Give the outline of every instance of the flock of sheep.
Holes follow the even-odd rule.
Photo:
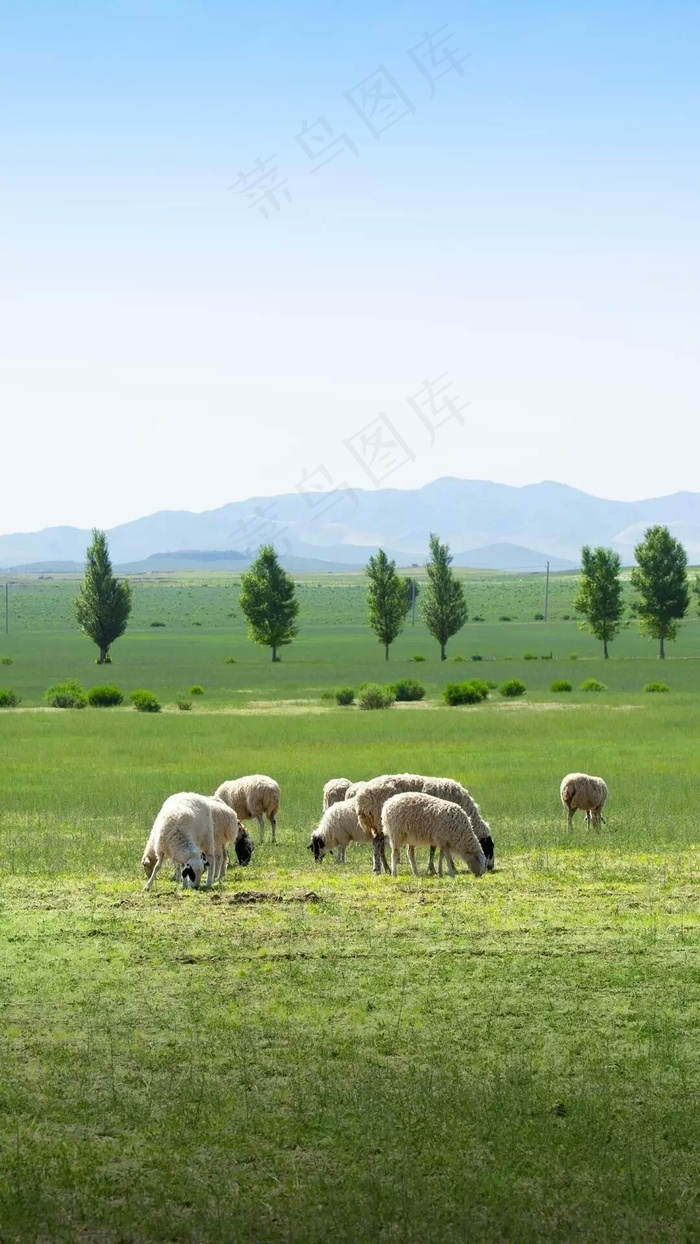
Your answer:
[[[455,876],[455,855],[476,877],[495,868],[495,848],[490,828],[468,790],[454,779],[405,774],[385,775],[356,784],[345,778],[330,779],[323,789],[323,814],[308,846],[319,864],[327,853],[335,852],[339,863],[345,863],[345,850],[351,842],[372,844],[374,872],[397,874],[402,849],[405,845],[413,874],[418,875],[415,853],[416,847],[429,847],[428,874],[435,874],[435,853],[439,851],[438,874],[442,876],[444,862],[451,877]],[[142,857],[149,891],[164,862],[169,859],[175,866],[175,878],[186,887],[198,888],[205,870],[207,887],[226,878],[229,844],[233,844],[238,863],[247,866],[255,849],[243,822],[256,818],[264,841],[265,817],[269,820],[274,844],[280,800],[279,784],[265,775],[251,775],[223,783],[211,797],[185,791],[168,797],[157,816]],[[599,829],[609,790],[602,778],[574,772],[561,781],[560,794],[570,828],[576,810],[585,812],[587,823]],[[391,867],[386,856],[387,843],[391,849]]]

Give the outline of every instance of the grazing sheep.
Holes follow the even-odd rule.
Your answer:
[[[343,778],[334,778],[326,782],[323,789],[323,809],[324,811],[334,804],[343,801],[346,797],[346,792],[353,784],[349,779]]]
[[[603,778],[579,773],[571,773],[562,780],[560,788],[561,801],[567,810],[567,827],[571,828],[574,814],[578,810],[585,811],[587,824],[599,828],[604,821],[602,810],[608,796],[608,788]]]
[[[366,785],[366,781],[358,781],[350,784],[345,793],[344,799],[348,800],[354,798],[358,793]]]
[[[239,864],[248,865],[253,852],[253,843],[245,828],[231,808],[220,799],[213,796],[210,800],[212,811],[215,857],[214,880],[225,881],[229,861],[228,852],[228,844],[233,842]]]
[[[465,862],[474,875],[481,876],[486,870],[486,859],[466,812],[456,804],[425,793],[407,792],[393,795],[383,805],[381,817],[383,834],[390,843],[392,852],[391,869],[393,876],[397,876],[401,847],[406,845],[413,875],[418,875],[414,849],[418,846],[438,846],[445,858],[449,875],[455,877],[453,853]]]
[[[223,800],[236,814],[239,820],[243,821],[256,818],[260,829],[260,842],[264,842],[264,816],[268,817],[272,830],[272,842],[276,843],[276,826],[280,800],[280,789],[278,783],[266,775],[251,775],[222,783],[215,792],[214,797]]]
[[[476,836],[479,840],[486,859],[487,871],[493,871],[495,864],[495,847],[491,834],[490,825],[483,819],[479,808],[469,792],[461,783],[449,778],[425,778],[423,786],[423,792],[457,804],[468,814]],[[435,849],[431,847],[428,869],[429,874],[435,874],[434,858]]]
[[[211,799],[188,791],[171,795],[163,804],[156,818],[143,854],[142,863],[148,878],[145,889],[150,890],[165,859],[170,858],[181,873],[184,888],[191,886],[198,890],[203,872],[207,868],[207,889],[212,885],[215,868],[215,852],[213,819]]]
[[[355,799],[332,804],[323,814],[318,826],[313,832],[308,848],[313,852],[316,862],[321,863],[326,853],[336,850],[338,863],[345,864],[345,849],[350,842],[373,842],[372,835],[359,823]]]
[[[399,793],[414,792],[421,791],[424,779],[418,775],[408,774],[381,775],[366,783],[356,796],[357,815],[361,825],[372,836],[373,848],[373,872],[377,874],[390,871],[387,859],[381,818],[383,805],[390,798]]]

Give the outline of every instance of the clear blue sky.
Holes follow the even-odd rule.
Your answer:
[[[0,532],[67,523],[107,526],[161,508],[206,509],[250,495],[293,490],[307,470],[318,480],[369,485],[368,469],[381,476],[371,426],[381,410],[410,452],[385,483],[409,488],[446,473],[522,484],[548,477],[621,499],[699,487],[700,159],[698,153],[700,5],[688,2],[576,3],[510,0],[423,6],[413,3],[220,3],[216,0],[28,0],[24,6],[0,0]],[[284,191],[258,206],[230,187],[272,153]],[[462,415],[449,420],[442,406],[422,420],[407,399],[445,372]],[[296,139],[307,122],[310,147],[336,156],[319,169]],[[431,88],[426,36],[445,26],[432,45],[440,79]]]

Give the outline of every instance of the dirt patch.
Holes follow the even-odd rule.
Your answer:
[[[286,903],[317,903],[321,901],[320,897],[316,891],[303,892],[296,894],[286,895],[255,891],[239,891],[224,898],[217,895],[212,896],[212,901],[234,904]]]
[[[602,705],[598,702],[591,701],[591,704],[558,702],[536,702],[519,700],[506,703],[501,703],[494,706],[498,711],[529,711],[533,712],[582,710],[594,706],[597,710],[618,711],[629,711],[642,708],[642,705]]]

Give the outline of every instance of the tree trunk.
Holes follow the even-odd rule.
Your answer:
[[[609,659],[608,645],[608,642],[607,638],[603,640],[604,646],[604,657],[605,659]]]
[[[441,661],[447,660],[446,659],[446,644],[442,642],[441,647]]]
[[[659,652],[659,659],[665,659],[664,640],[664,636],[662,635],[659,641],[660,645]]]
[[[389,656],[389,643],[385,644],[385,660],[387,660],[388,662]]]
[[[99,663],[101,665],[106,663],[109,649],[105,647],[100,646],[100,650]]]
[[[277,662],[278,659],[277,654],[277,649],[275,645],[273,645],[272,648],[272,663]]]

